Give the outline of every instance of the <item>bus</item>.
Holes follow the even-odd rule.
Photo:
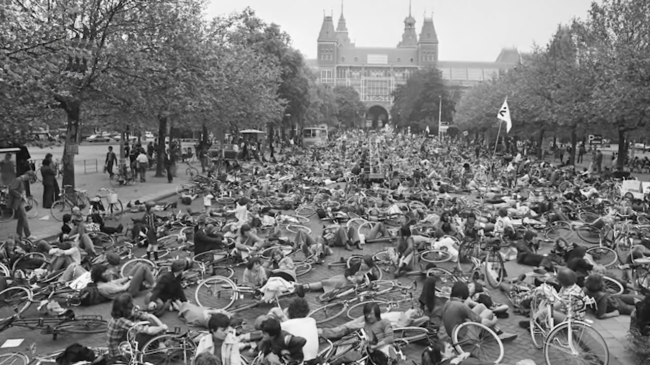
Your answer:
[[[318,126],[304,127],[302,132],[303,140],[303,144],[305,147],[316,146],[323,146],[327,144],[328,140],[328,130],[327,125],[322,125]]]

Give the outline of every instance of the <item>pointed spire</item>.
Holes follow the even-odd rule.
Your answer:
[[[408,17],[404,21],[405,27],[404,32],[402,36],[402,41],[398,45],[398,47],[412,47],[417,46],[418,41],[417,36],[415,29],[416,20],[412,16],[412,7],[411,0],[409,0],[409,13]]]
[[[411,13],[412,7],[412,2],[413,1],[409,0],[409,17],[411,17],[412,11]]]
[[[336,42],[336,33],[334,27],[332,16],[325,15],[323,21],[320,33],[319,32],[318,42]]]
[[[347,33],[348,31],[345,18],[344,17],[343,9],[344,10],[343,0],[341,0],[341,13],[339,18],[337,27],[336,31],[339,32],[343,32]]]
[[[425,17],[424,21],[419,37],[421,43],[437,44],[438,42],[437,34],[435,28],[433,20],[433,16],[430,18]]]

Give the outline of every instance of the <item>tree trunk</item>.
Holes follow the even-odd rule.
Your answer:
[[[545,131],[543,127],[540,131],[538,144],[537,149],[537,156],[540,160],[543,159],[543,150],[544,152],[543,145]]]
[[[204,122],[202,125],[202,141],[205,146],[207,146],[209,142],[208,139],[209,139],[207,126],[206,125]]]
[[[67,125],[66,140],[63,159],[63,172],[62,191],[67,192],[65,188],[67,186],[71,186],[73,190],[75,187],[75,165],[74,167],[75,154],[78,154],[79,136],[78,137],[80,118],[80,112],[81,100],[71,98],[61,102],[67,116]],[[77,149],[76,153],[69,153],[68,151],[73,148]]]
[[[619,134],[618,155],[616,167],[617,168],[621,168],[621,170],[624,166],[625,159],[626,153],[626,147],[627,143],[625,135],[626,131],[622,129],[619,129]]]
[[[574,165],[575,165],[575,160],[577,141],[577,136],[576,127],[575,125],[572,129],[571,134],[571,151],[569,155],[569,164]]]
[[[159,117],[158,119],[159,123],[158,140],[157,154],[156,173],[155,177],[165,177],[164,169],[165,170],[164,162],[165,148],[165,142],[167,127],[167,117]],[[171,146],[171,137],[170,139],[170,148]]]

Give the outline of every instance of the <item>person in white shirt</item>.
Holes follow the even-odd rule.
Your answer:
[[[140,174],[140,181],[142,182],[146,182],[145,175],[146,170],[148,166],[149,160],[149,159],[144,150],[145,149],[141,149],[138,156],[137,156],[136,160],[138,164],[138,170]]]
[[[317,358],[319,347],[319,334],[315,318],[307,317],[310,311],[309,303],[303,298],[295,298],[284,311],[277,307],[271,309],[268,315],[270,317],[276,318],[280,323],[282,330],[287,332],[292,335],[304,338],[306,342],[302,349],[305,363],[309,363]],[[263,318],[256,320],[256,324],[260,323]]]

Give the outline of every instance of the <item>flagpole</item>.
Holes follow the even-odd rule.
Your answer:
[[[441,139],[441,107],[442,103],[441,94],[439,97],[439,126],[438,124],[439,129],[439,133],[438,135],[440,141]]]
[[[502,125],[503,121],[499,119],[499,127],[497,136],[495,144],[494,153],[495,155],[497,151],[498,141],[499,143],[500,132]]]

